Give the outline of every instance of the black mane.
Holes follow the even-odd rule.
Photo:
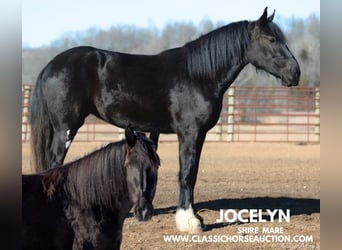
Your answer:
[[[88,208],[94,205],[110,207],[117,203],[120,195],[127,193],[127,187],[125,163],[127,152],[129,148],[125,140],[109,144],[75,161],[69,163],[61,167],[48,170],[43,173],[43,185],[49,196],[51,196],[58,186],[62,184],[67,195],[73,200],[77,201],[82,208]],[[149,159],[155,164],[159,164],[159,158],[152,147],[153,143],[149,138],[138,136],[136,145],[131,150],[136,150],[137,157],[145,157],[147,151]]]
[[[64,186],[64,190],[71,200],[75,200],[79,203],[81,207],[86,208],[92,205],[111,205],[113,202],[113,198],[122,192],[125,192],[126,178],[124,170],[124,164],[127,148],[128,147],[123,139],[121,142],[111,143],[75,161],[68,163],[62,167],[54,168],[46,171],[42,173],[43,177],[43,185],[47,195],[51,197],[58,188]]]
[[[248,26],[248,21],[241,21],[226,25],[207,34],[202,36],[196,40],[190,42],[185,45],[186,50],[187,68],[190,79],[211,79],[215,80],[223,77],[223,74],[227,72],[227,68],[237,63],[240,63],[244,58],[244,53],[247,47],[249,41]]]
[[[77,200],[81,207],[86,208],[95,205],[105,206],[110,207],[119,195],[127,193],[126,180],[126,172],[124,166],[124,164],[128,147],[124,140],[119,142],[109,144],[85,157],[66,165],[65,167],[69,168],[65,184],[65,190],[72,200]]]

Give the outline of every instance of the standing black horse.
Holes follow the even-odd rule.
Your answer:
[[[272,22],[275,13],[268,17],[266,8],[258,21],[242,21],[226,25],[180,47],[164,51],[156,55],[136,55],[107,51],[90,47],[79,47],[68,50],[58,55],[43,69],[38,78],[33,96],[31,110],[31,123],[34,154],[38,168],[45,166],[54,167],[62,164],[70,144],[87,116],[91,114],[119,127],[125,127],[130,123],[134,129],[144,131],[152,127],[158,128],[161,133],[177,133],[179,142],[179,155],[180,167],[179,178],[180,192],[176,217],[177,226],[182,231],[196,231],[200,229],[200,222],[196,219],[188,220],[193,216],[193,195],[202,147],[207,131],[215,125],[220,115],[224,93],[245,66],[250,63],[257,68],[265,71],[282,80],[284,86],[297,86],[300,75],[299,65],[287,46],[285,39],[279,27]]]
[[[152,132],[150,138],[140,135],[136,135],[129,127],[126,131],[126,140],[110,144],[76,161],[61,167],[48,170],[39,174],[22,176],[22,206],[23,236],[22,241],[23,249],[42,250],[53,249],[57,250],[78,249],[120,249],[123,222],[130,210],[134,205],[134,216],[141,221],[149,220],[152,216],[153,209],[152,202],[156,189],[159,160],[156,150],[159,132]]]

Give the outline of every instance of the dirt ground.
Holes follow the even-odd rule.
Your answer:
[[[212,143],[206,142],[203,149],[195,192],[195,199],[196,207],[206,226],[203,233],[194,236],[189,235],[188,242],[165,242],[165,237],[176,235],[187,237],[188,235],[177,231],[174,217],[178,196],[178,143],[159,143],[158,153],[161,159],[156,197],[154,200],[155,214],[150,222],[138,222],[131,216],[126,219],[123,230],[123,236],[122,249],[235,249],[320,249],[320,145],[305,145],[266,143]],[[242,209],[284,209],[290,209],[290,222],[280,222],[276,221],[240,223],[215,222],[221,210],[234,209],[238,211]],[[74,142],[68,154],[66,161],[79,157],[99,146],[102,143],[88,143]],[[216,242],[220,241],[235,241],[240,236],[246,237],[263,236],[272,236],[275,242]],[[23,143],[23,173],[29,173],[30,156],[28,143]],[[281,226],[282,233],[262,233],[263,228],[273,229]],[[249,230],[257,227],[258,233],[247,232],[241,233],[242,229]],[[288,235],[293,242],[283,242]],[[308,238],[310,242],[303,242],[304,237]]]

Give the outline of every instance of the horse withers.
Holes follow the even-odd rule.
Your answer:
[[[232,23],[212,31],[205,35],[180,47],[167,50],[155,55],[135,55],[103,50],[91,47],[79,47],[70,49],[58,55],[47,64],[38,77],[32,99],[30,122],[33,157],[38,168],[61,166],[74,137],[88,115],[93,114],[106,122],[125,128],[130,123],[133,129],[144,131],[157,127],[161,133],[176,133],[179,141],[179,183],[180,189],[175,223],[180,231],[197,232],[201,230],[200,220],[194,218],[194,191],[202,147],[207,133],[218,121],[222,107],[224,93],[246,65],[250,64],[280,79],[284,86],[295,86],[299,83],[300,69],[298,63],[287,46],[285,38],[281,30],[273,21],[274,13],[269,17],[266,9],[257,21],[241,21]]]
[[[154,197],[156,189],[158,168],[160,164],[159,158],[156,152],[159,132],[155,131],[151,133],[149,138],[141,134],[136,134],[128,127],[125,132],[126,140],[110,144],[80,159],[58,168],[54,168],[38,174],[22,175],[22,214],[23,232],[22,239],[23,249],[42,250],[53,249],[57,250],[78,249],[119,249],[122,237],[122,229],[124,220],[132,207],[136,218],[140,221],[146,221],[151,219],[153,211],[152,201]]]

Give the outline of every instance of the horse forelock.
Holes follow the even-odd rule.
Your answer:
[[[272,22],[269,22],[267,26],[275,37],[279,40],[285,43],[286,43],[286,38],[284,34],[278,25]]]
[[[187,66],[189,77],[195,79],[208,79],[217,80],[217,78],[222,78],[227,72],[228,68],[236,64],[244,61],[245,51],[247,48],[249,42],[248,25],[248,21],[241,21],[239,22],[232,23],[215,30],[185,45],[186,51]]]
[[[150,138],[143,136],[139,138],[138,137],[138,142],[140,142],[141,147],[145,150],[138,150],[140,151],[139,154],[146,159],[143,160],[145,161],[150,161],[152,166],[153,165],[159,166],[160,164],[160,160],[158,155],[156,152],[156,146]]]

